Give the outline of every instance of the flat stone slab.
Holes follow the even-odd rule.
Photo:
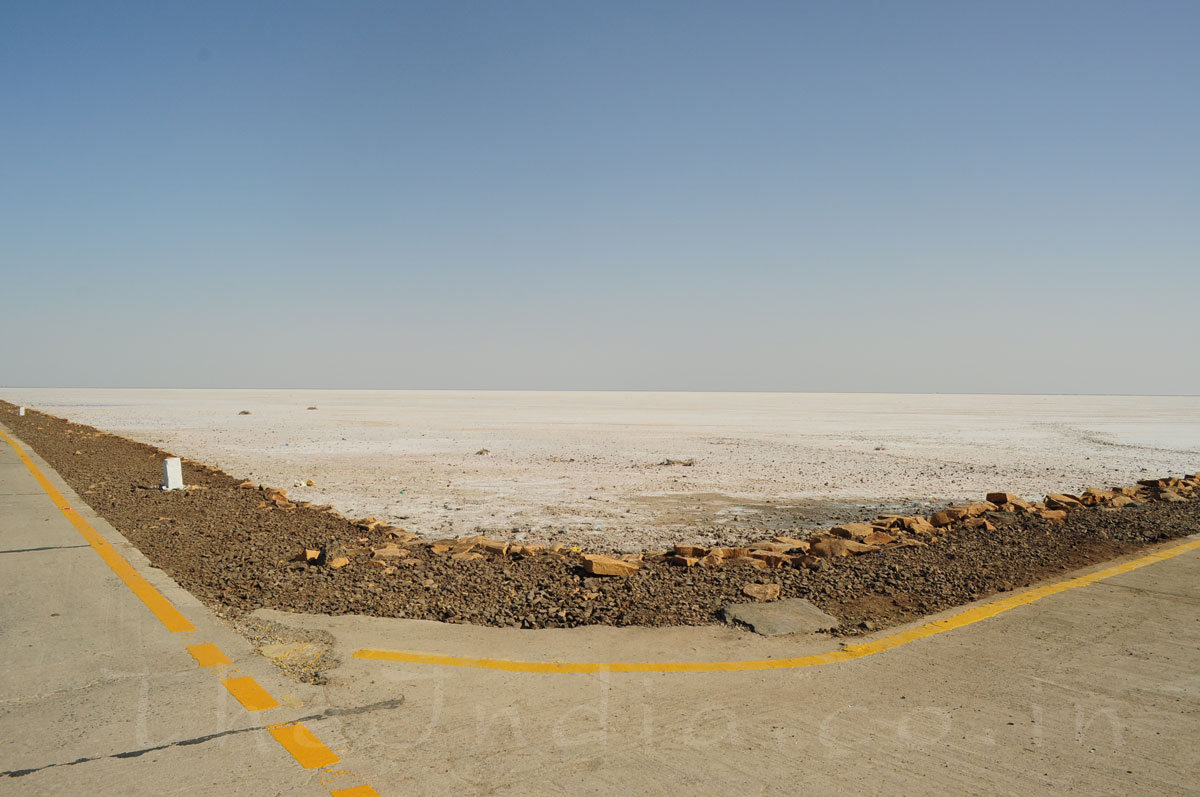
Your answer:
[[[724,608],[721,613],[726,623],[735,621],[749,627],[755,632],[765,636],[814,633],[835,628],[841,624],[836,618],[824,612],[805,599],[794,598],[765,603],[749,603],[733,604]]]

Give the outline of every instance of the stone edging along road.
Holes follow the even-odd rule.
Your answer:
[[[964,627],[1066,591],[1079,588],[1151,565],[1200,548],[1200,538],[1193,538],[1186,542],[1172,545],[1138,558],[1082,575],[1015,593],[1007,597],[962,610],[947,617],[872,641],[851,645],[828,653],[769,659],[703,662],[597,662],[519,661],[388,650],[359,649],[353,658],[528,673],[558,674],[629,673],[705,672],[792,669],[844,662],[871,656],[926,638]]]

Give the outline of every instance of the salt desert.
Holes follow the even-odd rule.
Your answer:
[[[3,389],[3,398],[173,451],[272,486],[285,487],[295,499],[332,504],[349,517],[371,515],[432,538],[480,533],[521,539],[580,543],[595,548],[633,549],[686,539],[725,540],[874,513],[882,509],[944,503],[1003,489],[1033,499],[1050,492],[1129,483],[1148,476],[1179,475],[1200,470],[1200,397],[587,392],[52,389]]]

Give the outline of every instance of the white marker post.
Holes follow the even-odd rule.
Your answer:
[[[163,460],[163,483],[161,489],[166,490],[180,490],[185,489],[182,474],[181,459],[177,457],[170,457]]]
[[[25,406],[24,408],[23,406],[18,408],[18,413],[19,417],[24,417],[26,413],[25,410]]]

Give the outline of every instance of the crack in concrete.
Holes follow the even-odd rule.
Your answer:
[[[62,550],[86,548],[92,547],[86,544],[80,544],[78,545],[48,546],[19,549],[0,550],[0,554],[8,554],[46,551],[55,550]]]
[[[1142,587],[1137,587],[1116,583],[1109,582],[1102,585],[1108,587],[1121,589],[1133,592],[1174,598],[1191,602],[1200,602],[1200,598],[1193,596]]]
[[[70,766],[106,759],[132,759],[150,753],[176,747],[185,747],[204,744],[214,740],[229,736],[265,730],[272,725],[262,725],[245,728],[232,729],[136,750],[97,756],[83,757],[70,761],[58,762],[30,768],[0,771],[0,777],[19,778],[51,768]],[[318,722],[339,717],[356,715],[397,708],[404,702],[403,696],[360,706],[345,708],[328,708],[321,712],[290,720],[283,724],[306,722]]]

